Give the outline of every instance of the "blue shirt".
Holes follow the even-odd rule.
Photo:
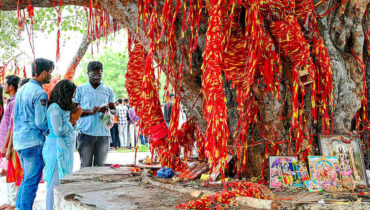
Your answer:
[[[95,89],[91,86],[90,82],[77,87],[76,93],[73,101],[78,104],[83,110],[88,109],[92,109],[96,106],[100,107],[115,102],[115,98],[113,90],[102,83]],[[100,117],[103,113],[97,113],[95,114],[82,117],[78,120],[78,124],[77,128],[81,133],[86,134],[92,136],[110,136],[110,130],[105,128]]]
[[[21,150],[44,144],[46,134],[47,136],[48,128],[46,117],[48,95],[44,90],[41,83],[35,80],[31,80],[20,89],[19,89],[16,95],[14,109],[14,119],[13,140],[14,150]]]
[[[47,118],[50,134],[47,136],[45,144],[42,152],[45,165],[43,177],[49,187],[56,166],[58,171],[59,176],[59,180],[73,171],[73,156],[75,144],[75,140],[74,129],[71,123],[69,122],[70,118],[70,112],[62,110],[57,103],[52,103],[49,107],[47,111]]]

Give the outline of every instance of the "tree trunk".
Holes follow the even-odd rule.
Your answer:
[[[353,0],[343,0],[344,15],[342,12],[342,4],[323,18],[318,18],[319,30],[329,53],[333,72],[334,94],[335,107],[333,111],[333,128],[335,133],[349,132],[354,128],[352,122],[356,113],[361,107],[361,96],[363,89],[362,73],[356,60],[351,53],[352,48],[355,55],[361,58],[365,55],[367,71],[370,67],[369,58],[364,33],[367,26],[365,19],[366,9],[370,7],[370,0],[357,0],[357,6]],[[201,90],[201,78],[202,54],[205,45],[208,15],[203,11],[203,20],[200,24],[199,37],[196,50],[193,56],[192,64],[189,63],[188,59],[184,59],[184,68],[181,95],[181,100],[184,106],[188,109],[194,108],[191,113],[201,129],[205,131],[207,124],[202,115],[202,96],[197,100]],[[281,115],[286,115],[291,109],[291,96],[284,82],[280,86],[280,101],[268,94],[259,99],[260,106],[259,111],[262,124],[262,130],[265,134],[267,140],[280,139],[288,139],[290,119],[280,120]],[[146,50],[149,51],[149,40],[142,28],[137,29],[138,13],[138,0],[101,0],[100,5],[138,38]],[[238,117],[237,105],[235,101],[236,93],[231,87],[230,82],[225,82],[225,89],[228,111],[228,124],[232,135],[236,128]],[[265,158],[264,154],[265,146],[262,145],[249,149],[249,155],[248,176],[258,176]],[[327,0],[315,8],[317,14],[321,15],[341,2],[341,0]],[[183,44],[187,44],[186,34],[184,39],[176,38],[176,64],[180,64]],[[1,10],[16,10],[17,0],[2,0]],[[47,7],[52,6],[52,1],[39,0],[31,2],[34,6]],[[81,5],[88,5],[89,0],[64,0],[64,4]],[[321,130],[312,126],[312,118],[307,118],[308,122],[307,129],[315,133]],[[181,37],[181,18],[177,18],[176,24],[177,37]],[[306,101],[305,112],[310,113],[310,95],[306,94]],[[288,143],[281,145],[281,152],[288,155]],[[159,61],[162,56],[161,52],[155,52],[154,58]],[[159,18],[163,5],[163,1],[159,1],[158,6]],[[20,7],[24,8],[28,5],[28,1],[20,1]],[[309,148],[307,139],[302,143],[303,148]],[[182,17],[182,7],[177,17]],[[257,141],[262,141],[260,136],[256,135]],[[315,4],[320,0],[314,0]],[[192,74],[190,70],[190,64],[192,68]],[[316,152],[312,149],[311,153]]]
[[[84,36],[80,44],[79,48],[76,53],[71,62],[64,76],[65,80],[66,79],[72,80],[75,74],[77,66],[78,66],[81,60],[85,54],[88,49],[89,45],[91,44],[92,40],[86,36]]]

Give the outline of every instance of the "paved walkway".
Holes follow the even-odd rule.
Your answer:
[[[121,165],[134,163],[134,157],[135,153],[131,152],[132,153],[122,153],[118,152],[111,150],[113,151],[109,151],[106,163],[109,164],[121,164]],[[39,187],[33,208],[35,210],[44,210],[45,208],[46,192],[46,183],[41,183],[40,182]],[[0,205],[1,205],[7,201],[7,190],[6,181],[5,177],[0,177]],[[74,171],[78,171],[80,167],[80,161],[78,152],[74,152]],[[145,158],[145,156],[150,154],[148,152],[144,152],[138,153],[140,152],[136,153],[138,154],[137,160]]]

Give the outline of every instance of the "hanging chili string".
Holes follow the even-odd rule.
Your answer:
[[[2,85],[5,81],[5,77],[6,65],[2,66],[0,66],[0,81]]]
[[[60,25],[62,13],[62,10],[63,0],[59,0],[59,5],[58,9],[55,8],[56,4],[55,6],[55,1],[53,0],[53,7],[56,11],[58,16],[57,21],[57,28],[58,26],[57,35],[57,43],[56,58],[56,62],[58,62],[60,58]]]
[[[24,66],[23,71],[23,79],[27,78],[26,68]]]

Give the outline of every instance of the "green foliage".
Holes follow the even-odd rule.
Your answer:
[[[22,52],[19,48],[19,43],[21,43],[25,36],[18,36],[18,26],[17,11],[0,11],[0,61],[7,61]],[[60,24],[60,29],[62,32],[71,31],[77,31],[85,35],[87,31],[87,18],[85,13],[82,7],[74,6],[62,6],[62,18]],[[57,23],[58,17],[57,11],[58,7],[54,8],[35,8],[34,12],[35,12],[33,29],[37,36],[37,32],[47,33],[50,34],[54,32],[58,29]],[[64,39],[68,40],[71,38],[67,35]],[[60,39],[61,43],[65,44],[65,40]],[[27,22],[31,22],[29,20],[26,11]]]
[[[14,11],[6,11],[0,12],[0,60],[4,61],[4,62],[8,61],[13,57],[15,56],[15,49],[17,49],[18,44],[22,39],[18,35],[17,19],[16,12]]]
[[[119,148],[115,151],[122,153],[128,153],[135,152],[135,150],[136,148],[129,149]],[[142,145],[138,147],[138,152],[149,152],[149,148],[145,145]]]
[[[87,26],[86,27],[87,21],[86,14],[82,8],[83,7],[71,6],[62,6],[62,18],[60,23],[60,27],[61,31],[78,31],[85,35]],[[49,33],[49,34],[57,30],[58,16],[58,7],[54,8],[35,8],[34,26],[34,30],[45,32]]]
[[[125,76],[127,71],[128,56],[128,52],[127,47],[123,53],[119,52],[115,52],[104,46],[104,52],[98,55],[93,58],[91,53],[86,54],[82,60],[79,68],[83,69],[78,76],[74,78],[74,82],[78,85],[81,85],[88,82],[87,70],[87,66],[89,62],[93,60],[97,60],[103,63],[103,67],[104,71],[103,76],[103,83],[107,86],[113,89],[115,95],[115,99],[128,97],[127,91],[125,87],[126,80]],[[166,81],[166,77],[164,73],[161,73],[160,78],[160,86],[159,97],[162,103],[163,101],[164,92],[164,88]],[[172,89],[171,85],[169,89]]]

